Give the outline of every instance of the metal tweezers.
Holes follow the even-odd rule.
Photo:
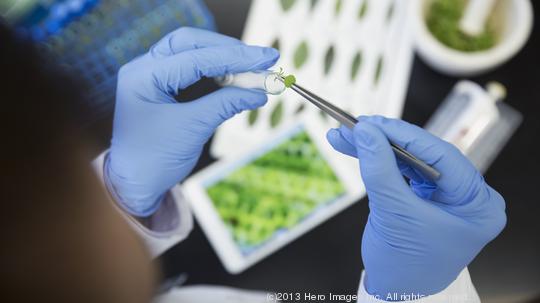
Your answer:
[[[296,84],[292,84],[290,88],[329,115],[350,129],[353,129],[358,122],[358,120],[343,110]],[[401,147],[391,142],[389,142],[394,153],[395,153],[396,157],[403,161],[412,167],[426,177],[432,180],[438,180],[441,175],[437,170],[417,158]],[[281,77],[277,77],[282,81],[285,80]]]

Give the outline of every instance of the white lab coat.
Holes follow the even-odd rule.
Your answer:
[[[193,226],[193,220],[188,203],[184,198],[180,186],[177,185],[168,193],[160,209],[151,219],[151,229],[145,227],[128,215],[124,216],[129,223],[143,239],[154,257],[159,255],[188,236]],[[180,302],[201,303],[266,303],[273,302],[273,292],[251,291],[239,290],[227,287],[203,285],[199,286],[189,286],[173,288],[170,292],[155,299],[157,303],[176,303]],[[460,274],[457,279],[444,290],[437,294],[428,297],[401,302],[406,303],[479,303],[480,299],[473,285],[466,267]],[[364,288],[364,272],[362,272],[361,279],[356,297],[357,303],[388,302],[369,295]],[[93,161],[93,166],[98,176],[103,180],[103,163],[109,153],[105,152]],[[299,302],[310,302],[303,297],[306,294],[300,294],[302,298]],[[330,302],[329,294],[314,294],[319,295],[325,295],[326,301]],[[120,204],[115,203],[121,212],[125,212]],[[334,298],[334,302],[346,302],[342,300],[338,301]],[[322,302],[318,300],[313,302]]]

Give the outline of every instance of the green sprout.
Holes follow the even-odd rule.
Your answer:
[[[277,74],[278,77],[282,79],[285,86],[285,87],[289,88],[296,83],[296,79],[294,75],[285,75],[283,70],[284,69],[280,67],[280,69]]]
[[[288,76],[284,77],[284,83],[287,88],[289,88],[294,84],[296,83],[296,79],[294,75],[286,75]]]

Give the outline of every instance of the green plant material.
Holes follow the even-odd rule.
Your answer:
[[[325,75],[329,73],[333,64],[334,59],[335,55],[335,51],[334,46],[330,46],[327,50],[325,55],[324,64],[324,73]]]
[[[285,75],[285,74],[282,67],[281,66],[279,70],[277,73],[278,77],[281,77],[286,88],[290,88],[292,85],[296,83],[296,79],[294,75]]]
[[[258,108],[253,110],[251,110],[248,115],[248,124],[251,126],[253,126],[256,122],[258,118],[259,112]]]
[[[476,36],[469,36],[461,31],[459,24],[465,9],[467,2],[466,0],[433,0],[430,6],[427,14],[426,23],[429,30],[441,43],[449,47],[460,51],[469,52],[482,51],[493,47],[497,41],[497,37],[495,29],[493,25],[493,18],[489,18],[485,26],[484,32]]]
[[[376,67],[376,70],[374,76],[374,84],[377,85],[381,77],[382,72],[384,65],[384,60],[382,56],[379,56]]]
[[[279,38],[276,38],[272,44],[271,43],[271,47],[279,51],[280,51],[280,45]]]
[[[283,101],[281,100],[279,100],[275,106],[271,113],[270,120],[270,124],[272,128],[274,128],[278,125],[279,125],[283,118],[283,114],[284,110],[283,105]]]
[[[350,75],[352,81],[354,81],[356,78],[360,70],[362,62],[362,52],[360,51],[358,51],[355,55],[352,62],[351,66],[351,70]]]
[[[364,18],[367,12],[368,8],[368,1],[370,0],[364,0],[358,12],[358,19],[361,20]]]
[[[321,110],[319,110],[319,114],[323,120],[327,121],[328,119],[328,114],[325,112]]]
[[[294,75],[288,75],[284,77],[284,85],[288,88],[289,88],[294,84],[296,83],[296,79]]]
[[[310,9],[313,10],[317,5],[319,0],[311,0],[310,3]]]
[[[308,135],[302,131],[258,158],[234,171],[206,189],[211,201],[243,253],[249,253],[270,239],[278,232],[295,226],[317,209],[334,201],[345,194],[346,190]]]
[[[285,11],[285,12],[291,9],[294,4],[295,4],[296,0],[280,0],[280,1],[283,11]]]
[[[395,6],[395,2],[392,2],[389,7],[387,11],[386,20],[387,23],[390,23],[394,14]]]
[[[309,54],[309,51],[308,44],[304,41],[299,44],[294,53],[293,60],[294,65],[296,69],[298,69],[302,67],[306,62],[308,58]]]
[[[337,17],[340,13],[342,9],[343,4],[343,0],[334,0],[336,1],[335,6],[335,14]]]
[[[295,115],[297,115],[303,112],[304,111],[306,106],[305,105],[304,101],[303,100],[299,101],[302,102],[295,111]]]

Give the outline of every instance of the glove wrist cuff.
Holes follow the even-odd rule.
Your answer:
[[[128,198],[125,194],[126,190],[122,190],[121,179],[121,177],[116,175],[112,170],[110,163],[111,161],[110,154],[106,154],[103,166],[103,177],[105,185],[109,193],[119,207],[127,213],[135,217],[146,217],[150,216],[157,211],[165,196],[166,192],[147,199]],[[140,205],[144,205],[148,207],[141,208]]]

